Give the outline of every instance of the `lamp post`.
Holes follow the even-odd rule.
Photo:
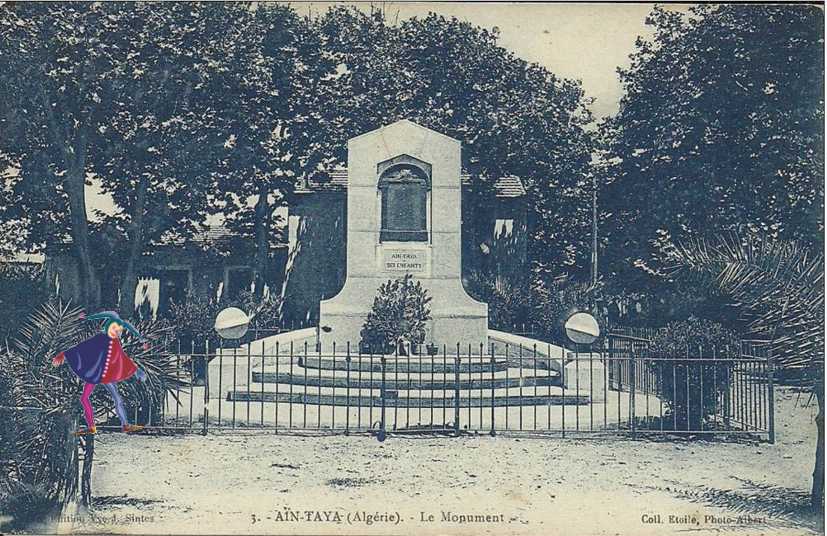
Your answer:
[[[597,284],[598,270],[598,254],[597,249],[598,245],[597,234],[597,178],[595,173],[592,173],[592,186],[593,190],[592,195],[592,240],[591,263],[591,282],[593,286]]]

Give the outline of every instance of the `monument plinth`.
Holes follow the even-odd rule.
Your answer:
[[[425,342],[450,348],[460,342],[467,350],[468,344],[478,349],[480,343],[487,344],[487,305],[474,300],[466,293],[461,281],[461,145],[459,141],[407,120],[403,120],[351,139],[348,143],[347,236],[346,282],[338,295],[320,303],[320,325],[330,329],[319,331],[323,350],[329,351],[335,341],[338,350],[349,341],[353,350],[358,347],[361,329],[381,283],[410,273],[431,295],[431,314]]]

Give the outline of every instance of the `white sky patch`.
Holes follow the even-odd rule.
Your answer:
[[[487,29],[497,27],[500,32],[499,44],[524,60],[542,65],[561,78],[581,80],[586,96],[597,99],[590,108],[597,119],[616,113],[622,90],[615,69],[629,66],[629,54],[633,53],[636,36],[650,37],[653,31],[645,25],[645,18],[656,4],[595,4],[529,3],[517,4],[486,2],[384,2],[373,4],[374,8],[382,7],[390,24],[413,17],[424,17],[430,12],[467,21]],[[296,6],[300,13],[312,12],[323,13],[331,6],[349,3],[313,2]],[[352,4],[366,12],[371,10],[371,2]],[[687,11],[690,5],[666,5],[668,9]]]
[[[107,215],[114,215],[117,211],[112,198],[108,193],[104,193],[101,188],[101,180],[96,177],[91,179],[91,185],[87,184],[85,187],[85,201],[88,219],[91,221],[100,221],[101,219],[95,211],[99,211]]]

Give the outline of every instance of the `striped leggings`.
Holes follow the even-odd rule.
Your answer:
[[[91,405],[90,397],[97,384],[87,383],[84,386],[80,401],[84,411],[85,420],[88,428],[92,428],[95,426],[94,415],[94,411]],[[103,384],[110,394],[115,404],[115,409],[123,427],[128,424],[126,413],[123,401],[118,392],[115,384]]]

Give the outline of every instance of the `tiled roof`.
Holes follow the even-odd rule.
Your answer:
[[[331,191],[338,192],[347,190],[347,168],[337,168],[330,172],[327,180],[321,180],[309,181],[296,187],[295,193],[307,193]]]
[[[206,246],[222,244],[230,244],[235,240],[244,239],[222,224],[209,226],[194,233],[192,237],[185,238],[167,233],[158,240],[153,240],[144,245],[148,248],[159,247],[179,247],[191,244]],[[47,251],[62,251],[70,248],[73,242],[70,236],[64,240],[51,242],[47,246]],[[44,257],[33,255],[26,258],[22,257],[16,260],[0,258],[0,262],[41,262]],[[286,248],[287,244],[271,243],[271,249]]]
[[[516,176],[507,176],[499,178],[496,182],[495,187],[496,188],[498,197],[520,197],[525,196],[527,192],[521,179]]]
[[[306,184],[296,188],[296,193],[304,194],[316,192],[339,192],[347,190],[347,168],[337,168],[329,173],[329,179],[322,181],[310,181]],[[526,192],[525,188],[520,178],[512,175],[499,178],[495,184],[496,192],[497,197],[506,198],[513,198],[525,196]],[[461,176],[462,184],[466,186],[470,185],[472,178],[470,174],[464,173]]]
[[[221,223],[215,225],[211,225],[205,228],[195,232],[191,238],[183,239],[179,237],[165,237],[158,245],[180,246],[189,243],[193,243],[205,245],[214,245],[222,243],[231,243],[232,241],[242,239],[241,237]],[[271,244],[271,248],[277,248],[282,246],[282,244]]]

